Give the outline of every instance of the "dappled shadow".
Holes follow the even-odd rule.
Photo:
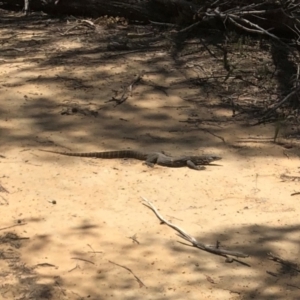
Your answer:
[[[2,74],[8,81],[3,85],[8,99],[12,90],[25,97],[23,104],[18,107],[1,107],[0,117],[17,120],[26,118],[32,127],[31,133],[21,130],[13,133],[9,128],[2,127],[1,131],[6,143],[11,145],[32,139],[31,134],[63,132],[70,143],[74,145],[88,143],[98,137],[106,141],[106,149],[119,149],[114,141],[131,140],[129,147],[152,147],[152,143],[179,148],[198,148],[205,143],[206,147],[224,146],[216,136],[222,136],[226,124],[233,120],[243,123],[261,115],[267,104],[265,99],[273,99],[277,78],[272,76],[277,66],[267,48],[258,48],[255,38],[243,38],[233,33],[230,37],[231,44],[225,48],[219,46],[224,39],[223,33],[203,29],[200,36],[186,37],[174,37],[152,26],[129,25],[121,27],[118,23],[110,27],[104,23],[100,25],[96,24],[95,30],[82,26],[78,23],[67,24],[68,17],[52,18],[46,15],[33,15],[28,18],[5,14],[2,10],[4,34],[2,38],[4,59],[1,66],[7,66],[22,58],[27,63]],[[119,105],[112,101],[116,91],[121,92],[129,86],[134,74],[145,73],[139,84],[125,102]],[[116,43],[125,47],[123,50],[111,49]],[[73,135],[74,128],[89,134]],[[226,117],[218,115],[217,110],[226,110]],[[189,88],[191,93],[181,92]],[[136,33],[142,30],[145,36]],[[175,46],[180,42],[180,50]]]
[[[297,68],[296,64],[295,59],[288,50],[287,48],[280,45],[272,44],[271,50],[272,56],[276,70],[274,73],[279,84],[278,87],[278,91],[281,97],[289,93],[294,86],[294,82],[293,78],[297,72]]]
[[[197,36],[181,38],[151,25],[97,24],[93,30],[70,17],[53,18],[43,15],[26,18],[2,12],[0,75],[2,98],[0,131],[2,149],[10,153],[1,162],[4,184],[11,193],[4,194],[8,200],[2,206],[6,220],[21,220],[25,224],[14,228],[20,248],[6,240],[0,245],[3,287],[2,296],[15,295],[51,299],[158,299],[195,299],[212,297],[216,299],[298,299],[297,270],[269,259],[269,252],[297,264],[300,225],[296,224],[298,210],[288,196],[297,185],[288,183],[286,189],[277,183],[280,172],[295,169],[295,161],[273,143],[270,128],[248,126],[277,96],[277,89],[284,90],[284,84],[274,74],[276,66],[269,41],[243,38],[234,33],[224,37],[223,33],[204,29]],[[208,167],[203,173],[186,169],[152,168],[113,161],[72,160],[30,150],[50,148],[54,150],[81,152],[128,149],[164,150],[173,155],[211,151],[223,156],[222,167]],[[184,245],[170,228],[160,226],[153,215],[137,205],[137,195],[146,194],[161,199],[159,209],[171,209],[174,223],[179,223],[200,241],[249,254],[249,258],[228,263],[224,258]],[[129,89],[136,75],[142,75],[142,81]],[[119,105],[117,101],[126,90],[128,98]],[[2,226],[3,237],[12,228]]]
[[[13,251],[7,252],[7,237],[13,235],[6,233],[1,234],[0,243],[2,255],[0,259],[7,264],[2,274],[7,270],[19,281],[13,285],[6,284],[1,291],[2,296],[17,291],[18,295],[27,294],[46,293],[45,299],[57,299],[55,295],[63,295],[62,299],[77,299],[88,296],[92,299],[103,299],[109,295],[117,295],[117,290],[124,294],[122,299],[140,299],[141,295],[147,298],[152,295],[155,299],[159,299],[159,294],[164,290],[164,299],[178,299],[184,297],[184,290],[174,287],[172,278],[181,277],[181,286],[211,285],[214,290],[226,291],[230,293],[237,294],[243,299],[270,299],[270,292],[278,299],[296,299],[298,294],[298,277],[300,272],[298,259],[300,224],[292,226],[249,226],[226,228],[219,232],[201,234],[195,237],[200,241],[212,244],[219,241],[222,248],[226,245],[226,249],[242,252],[248,254],[250,258],[240,259],[244,264],[236,262],[226,263],[224,258],[175,242],[179,239],[174,234],[167,239],[162,236],[149,235],[137,238],[138,244],[125,239],[111,243],[105,233],[96,246],[88,251],[78,251],[70,249],[70,255],[64,258],[70,260],[70,270],[72,277],[71,285],[64,279],[63,270],[51,260],[46,263],[41,260],[38,264],[23,266],[21,253],[23,245],[16,246]],[[83,277],[88,276],[89,286],[81,296],[72,291],[72,286],[79,284]],[[26,244],[33,256],[37,255],[42,249],[29,246],[35,244],[38,237],[30,237]],[[54,249],[57,242],[56,237],[52,236],[43,242],[45,248],[50,247]],[[270,259],[269,253],[280,256],[285,262],[283,264]],[[156,273],[165,278],[165,282],[155,282],[149,278],[156,277]],[[164,257],[160,255],[160,251],[168,255],[169,267],[164,263]],[[279,245],[283,243],[289,243],[292,250],[284,249]],[[38,284],[46,279],[51,279],[52,284]],[[116,253],[121,250],[123,256],[111,255],[112,251]],[[51,270],[49,275],[43,274],[46,267]],[[160,231],[170,231],[168,227],[161,227]],[[61,245],[61,253],[65,252],[64,245]],[[56,281],[52,281],[54,269]],[[102,229],[97,225],[100,234]],[[90,230],[85,227],[84,232]],[[22,242],[22,235],[18,238]],[[101,284],[101,293],[98,289]],[[131,255],[134,250],[135,256]]]

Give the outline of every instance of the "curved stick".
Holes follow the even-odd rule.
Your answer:
[[[249,255],[235,251],[231,251],[218,248],[218,242],[216,247],[210,245],[206,245],[197,241],[196,239],[187,233],[182,229],[163,218],[151,202],[144,197],[141,198],[147,203],[143,203],[143,204],[151,209],[162,223],[167,225],[173,229],[178,232],[180,237],[188,241],[195,247],[208,252],[228,258],[228,256],[233,256],[241,258],[245,258],[249,257]]]

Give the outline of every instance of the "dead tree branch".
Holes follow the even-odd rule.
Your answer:
[[[144,205],[151,209],[162,223],[167,225],[179,233],[179,236],[192,244],[192,246],[204,251],[221,256],[226,257],[226,262],[231,262],[236,259],[229,258],[229,256],[232,256],[240,258],[247,258],[249,255],[239,252],[235,251],[231,251],[219,248],[219,244],[217,241],[216,246],[208,245],[206,245],[197,241],[194,237],[187,233],[182,229],[175,225],[174,225],[162,217],[154,206],[150,201],[143,197],[142,198],[146,203],[147,204],[143,203],[143,206]]]

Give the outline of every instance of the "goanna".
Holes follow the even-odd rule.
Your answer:
[[[40,151],[48,152],[62,155],[80,157],[97,158],[106,159],[127,158],[131,158],[141,160],[149,167],[153,167],[155,164],[167,167],[171,167],[175,168],[187,166],[188,167],[195,170],[201,170],[205,169],[204,165],[208,165],[213,162],[222,159],[221,157],[213,155],[187,156],[174,157],[167,155],[162,152],[145,152],[130,150],[109,151],[103,152],[78,153],[68,152],[61,152],[57,151],[45,150],[40,149]]]

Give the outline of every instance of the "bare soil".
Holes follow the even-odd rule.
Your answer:
[[[151,26],[128,25],[123,19],[110,22],[104,19],[92,20],[96,26],[70,18],[54,19],[42,14],[33,14],[27,18],[14,13],[1,11],[0,89],[1,93],[0,122],[1,145],[0,150],[1,212],[0,227],[0,299],[259,299],[299,299],[299,259],[300,213],[299,195],[290,196],[300,188],[296,178],[280,176],[299,176],[299,148],[296,139],[287,140],[288,147],[273,143],[274,125],[249,126],[254,120],[255,110],[278,95],[278,84],[268,46],[263,47],[252,41],[245,43],[233,42],[228,59],[238,65],[235,76],[226,78],[221,50],[211,41],[219,39],[216,32],[203,30],[206,46],[197,40],[189,40],[180,51],[167,37]],[[37,149],[82,152],[130,149],[162,151],[175,155],[213,153],[223,157],[218,166],[209,166],[203,172],[185,168],[172,169],[158,166],[150,168],[135,160],[106,160],[70,157],[42,152]],[[225,258],[191,247],[168,226],[161,224],[153,212],[142,203],[141,195],[150,200],[164,217],[182,228],[201,242],[248,254],[248,258],[226,263]],[[286,261],[279,262],[269,259],[268,253],[272,253]],[[143,79],[130,87],[139,74]],[[297,132],[297,127],[289,127],[290,131]],[[281,141],[286,141],[281,131]]]

